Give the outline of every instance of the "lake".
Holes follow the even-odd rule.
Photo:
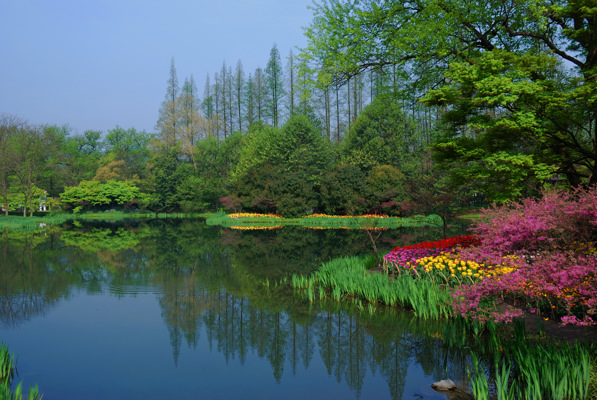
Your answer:
[[[46,399],[281,399],[446,399],[429,385],[445,377],[466,385],[467,350],[445,344],[442,338],[443,322],[418,320],[408,311],[380,306],[361,310],[355,305],[332,302],[312,304],[293,292],[284,281],[294,274],[309,274],[326,260],[346,255],[373,254],[373,239],[381,255],[399,245],[442,238],[440,229],[404,229],[383,231],[370,236],[365,231],[340,229],[321,230],[296,227],[268,230],[243,231],[204,225],[202,220],[158,220],[131,222],[72,222],[60,228],[49,227],[39,232],[4,232],[0,240],[0,338],[17,357],[18,378],[26,387],[36,383]]]

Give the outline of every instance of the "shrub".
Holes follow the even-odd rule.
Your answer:
[[[478,283],[462,287],[456,291],[454,307],[463,315],[479,319],[491,318],[497,316],[494,302],[509,301],[524,307],[532,307],[550,313],[552,317],[563,316],[562,324],[590,325],[594,323],[591,316],[597,311],[597,260],[593,243],[597,234],[597,188],[593,186],[588,188],[578,188],[569,192],[546,191],[541,199],[527,199],[514,203],[485,210],[474,231],[478,234],[482,244],[462,251],[459,255],[464,258],[496,265],[510,265],[517,270],[498,279],[488,279]]]

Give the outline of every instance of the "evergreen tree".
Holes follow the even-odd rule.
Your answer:
[[[199,106],[200,102],[197,94],[197,90],[192,74],[190,79],[185,79],[179,101],[180,105],[180,134],[182,145],[182,151],[193,165],[196,169],[195,152],[195,144],[200,138],[200,129],[203,124],[203,118],[199,113]]]
[[[172,57],[167,89],[165,97],[159,112],[159,117],[157,125],[157,129],[164,145],[168,148],[172,148],[175,144],[178,138],[179,130],[178,123],[180,119],[179,106],[179,88],[177,75],[174,60]]]
[[[215,113],[214,108],[214,97],[212,89],[210,82],[209,74],[207,74],[205,83],[204,92],[204,98],[202,102],[202,110],[204,115],[207,120],[205,135],[211,137],[215,136],[214,131],[214,124],[213,119]]]
[[[220,99],[219,109],[222,122],[223,131],[224,139],[228,136],[229,131],[228,130],[229,122],[230,118],[229,111],[228,84],[230,81],[228,77],[228,69],[227,70],[225,61],[224,60],[219,76],[219,85],[215,86],[219,89],[219,101]]]
[[[265,70],[265,79],[267,90],[267,103],[272,124],[274,127],[278,127],[280,119],[280,105],[284,95],[283,74],[280,55],[275,43],[270,52],[270,57]]]
[[[244,71],[243,70],[242,62],[239,60],[237,63],[234,78],[234,89],[235,103],[237,110],[238,128],[242,133],[242,106],[244,102],[244,93],[243,89],[245,85]]]
[[[296,76],[295,57],[291,49],[288,58],[287,68],[288,86],[288,103],[287,105],[289,116],[293,115],[295,111],[296,85]]]
[[[246,92],[245,96],[246,102],[246,119],[249,126],[255,121],[256,115],[255,92],[255,82],[252,75],[250,73],[246,83]]]
[[[257,116],[257,120],[263,121],[265,118],[265,111],[267,91],[263,69],[259,67],[255,70],[254,83],[254,88],[255,100]]]

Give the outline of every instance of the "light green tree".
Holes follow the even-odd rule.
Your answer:
[[[116,206],[130,205],[136,202],[143,202],[146,196],[132,183],[112,180],[106,182],[92,181],[82,181],[79,185],[71,187],[66,187],[64,191],[60,196],[62,203],[67,204],[73,207],[75,212],[79,211],[85,208],[97,208],[104,209]]]

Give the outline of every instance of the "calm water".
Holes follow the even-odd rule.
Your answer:
[[[284,286],[273,284],[296,273],[307,274],[332,257],[372,252],[371,238],[363,231],[287,228],[271,231],[239,231],[208,226],[197,220],[161,220],[134,224],[110,223],[79,224],[35,233],[5,232],[0,239],[0,338],[18,357],[19,378],[26,386],[37,383],[46,400],[70,399],[446,399],[429,387],[432,382],[449,377],[456,381],[465,379],[465,357],[462,351],[447,347],[441,340],[442,323],[421,321],[398,309],[378,307],[374,313],[336,304],[311,306]],[[395,246],[440,238],[439,230],[386,230],[374,242],[381,253]]]

